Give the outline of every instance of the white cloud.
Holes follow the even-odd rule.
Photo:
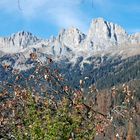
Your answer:
[[[9,13],[14,15],[15,12],[17,12],[26,20],[30,20],[35,19],[40,20],[45,20],[50,22],[60,28],[65,28],[71,26],[75,26],[85,31],[87,27],[83,19],[87,18],[86,17],[82,12],[80,9],[80,0],[39,0],[19,0],[20,1],[20,5],[18,4],[18,0],[4,0],[0,0],[0,10],[2,10]],[[19,9],[21,8],[22,10]]]

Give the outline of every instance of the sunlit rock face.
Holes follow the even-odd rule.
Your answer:
[[[72,48],[77,47],[82,43],[86,36],[86,35],[81,32],[76,28],[72,27],[66,30],[65,29],[60,32],[59,37],[59,41],[63,43],[63,44]]]
[[[126,43],[128,41],[128,37],[129,37],[125,30],[120,26],[116,24],[111,23],[106,21],[102,18],[97,18],[99,19],[96,19],[92,21],[88,32],[87,37],[85,44],[88,46],[90,43],[91,47],[90,45],[91,48],[92,46],[95,51],[97,50],[101,50],[106,49],[111,47],[115,47],[122,44]]]
[[[35,36],[31,34],[33,33],[23,31],[13,34],[9,37],[0,38],[0,50],[2,50],[2,51],[10,53],[11,51],[11,53],[18,52],[27,47],[31,45],[35,45],[35,44],[40,42],[42,40],[40,39],[39,39]]]

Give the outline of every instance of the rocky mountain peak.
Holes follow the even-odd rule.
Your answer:
[[[20,32],[19,32],[15,34],[11,35],[11,37],[7,38],[11,43],[12,41],[13,46],[14,45],[22,46],[24,48],[30,45],[32,45],[38,42],[40,39],[39,39],[31,33],[29,32],[22,31]]]
[[[128,38],[128,35],[124,29],[120,26],[116,24],[109,22],[106,21],[102,18],[96,18],[98,19],[94,19],[91,23],[90,28],[88,34],[88,38],[87,36],[88,40],[89,40],[93,42],[97,45],[102,46],[102,45],[106,45],[107,41],[108,43],[108,45],[115,45],[124,43]]]
[[[114,23],[106,21],[102,18],[98,18],[93,20],[92,20],[89,31],[90,33],[91,30],[97,33],[100,32],[102,32],[102,34],[106,34],[107,36],[111,38],[111,36],[114,34],[112,33],[116,33],[118,35],[127,35],[126,31],[120,26]]]
[[[87,36],[78,29],[73,27],[71,27],[67,29],[63,29],[58,36],[59,41],[66,46],[75,47],[81,44],[81,41],[82,43],[85,38]]]
[[[90,39],[95,38],[100,38],[98,39],[102,38],[106,39],[110,38],[111,34],[110,33],[110,27],[109,29],[108,25],[106,21],[105,22],[103,18],[99,18],[94,20],[91,22],[91,23],[88,34],[88,38],[92,38]]]
[[[40,39],[35,36],[31,33],[29,32],[22,31],[18,32],[14,34],[13,34],[9,37],[0,38],[0,42],[1,48],[12,47],[26,48],[27,46],[36,44],[36,43],[40,41]]]

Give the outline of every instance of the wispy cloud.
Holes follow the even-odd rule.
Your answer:
[[[80,10],[80,5],[79,7],[80,1],[81,0],[75,0],[77,1],[71,0],[20,0],[20,5],[18,4],[18,0],[0,0],[0,9],[11,14],[13,14],[16,12],[18,12],[22,18],[27,19],[25,20],[39,19],[48,21],[57,26],[60,28],[66,28],[70,26],[75,26],[83,30],[84,32],[87,28],[87,27],[84,21],[84,18],[86,18],[85,14]]]

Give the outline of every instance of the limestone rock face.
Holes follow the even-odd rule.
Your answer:
[[[41,39],[39,39],[35,36],[31,34],[33,33],[23,31],[13,34],[9,37],[0,38],[0,50],[5,51],[3,52],[8,52],[12,51],[17,52],[20,50],[18,49],[23,49],[31,45],[35,45],[37,43],[41,41]]]
[[[82,43],[86,36],[86,35],[81,32],[76,28],[70,27],[72,28],[70,28],[66,30],[65,29],[61,31],[58,37],[59,41],[65,45],[71,47],[69,48],[74,48],[78,46]]]
[[[129,37],[125,30],[120,26],[116,24],[114,24],[106,21],[105,22],[103,18],[100,18],[93,20],[90,26],[89,32],[88,32],[87,36],[86,43],[85,43],[87,47],[91,47],[95,50],[100,50],[108,48],[115,46],[116,46],[126,43],[128,41],[128,37]]]

